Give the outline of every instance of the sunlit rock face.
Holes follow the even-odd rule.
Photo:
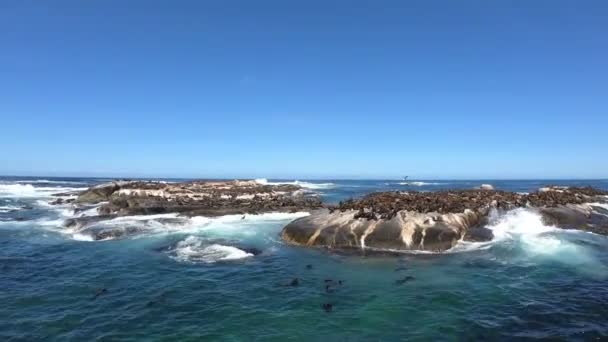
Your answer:
[[[410,211],[399,211],[392,218],[371,220],[354,218],[357,212],[353,210],[343,212],[322,210],[315,212],[309,216],[298,219],[287,225],[282,232],[282,238],[290,243],[308,246],[322,246],[332,248],[370,248],[404,250],[420,250],[441,251],[451,248],[462,238],[469,228],[481,223],[483,216],[470,210],[460,213],[439,214],[435,213],[421,213]]]

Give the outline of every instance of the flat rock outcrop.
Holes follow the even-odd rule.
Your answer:
[[[149,182],[133,181],[119,181],[100,185],[90,188],[78,196],[76,203],[103,203],[99,208],[99,213],[103,215],[140,215],[166,213],[181,213],[187,216],[216,216],[232,214],[252,214],[275,211],[296,211],[322,207],[321,201],[316,197],[308,196],[298,185],[267,185],[259,184],[254,181],[238,181],[212,182],[198,181],[182,183]]]

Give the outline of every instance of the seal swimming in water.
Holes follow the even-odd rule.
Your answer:
[[[107,293],[107,289],[105,288],[101,288],[97,289],[95,294],[93,298],[91,299],[93,300],[97,299],[100,296],[106,293]]]
[[[324,311],[329,313],[330,312],[333,310],[333,304],[329,303],[324,303],[323,305],[322,303],[322,307]]]
[[[407,282],[416,279],[412,276],[405,276],[404,278],[396,280],[396,284],[399,285],[403,284]]]

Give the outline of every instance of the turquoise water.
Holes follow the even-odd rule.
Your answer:
[[[492,243],[459,245],[455,250],[442,254],[405,254],[397,256],[351,255],[287,246],[280,241],[278,234],[283,226],[297,215],[280,214],[257,217],[190,220],[187,224],[152,224],[147,233],[125,239],[93,242],[61,228],[61,221],[72,214],[69,209],[45,205],[52,192],[88,186],[98,180],[82,179],[27,179],[5,178],[0,183],[0,316],[0,339],[5,340],[233,340],[300,340],[315,341],[424,340],[501,340],[554,338],[586,340],[608,338],[608,238],[587,233],[561,230],[544,226],[533,213],[521,210],[494,219],[490,226],[498,237]],[[397,181],[324,181],[305,184],[331,202],[370,191],[405,188],[428,191],[446,187],[468,188],[489,182],[500,188],[515,191],[529,191],[548,183],[591,185],[607,189],[607,181],[501,181],[425,181],[438,184],[401,184]],[[147,224],[134,217],[115,225]],[[323,304],[333,304],[330,313],[323,309]],[[298,286],[286,286],[298,277]]]

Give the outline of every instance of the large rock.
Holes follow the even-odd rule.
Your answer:
[[[353,210],[328,212],[327,210],[320,210],[313,213],[309,216],[298,219],[288,224],[283,230],[281,235],[284,240],[293,244],[308,246],[320,246],[332,248],[368,248],[377,249],[442,251],[453,247],[463,236],[468,229],[480,223],[484,217],[471,210],[466,210],[462,213],[441,214],[437,213],[421,213],[409,211],[400,211],[390,218],[365,219],[355,218],[359,212]]]
[[[87,203],[91,204],[103,202],[108,201],[111,195],[118,190],[130,182],[122,181],[115,181],[113,182],[100,184],[92,187],[85,191],[80,194],[76,200],[76,203]]]
[[[588,231],[599,234],[608,235],[608,210],[600,204],[588,203],[583,204],[574,204],[562,205],[554,207],[548,207],[538,208],[545,224],[555,226],[566,229],[574,229]]]
[[[608,234],[608,216],[602,212],[601,206],[591,203],[604,200],[606,192],[589,188],[549,188],[547,190],[526,194],[489,190],[444,191],[434,192],[383,192],[370,194],[359,199],[345,201],[327,211],[317,211],[309,216],[294,221],[286,226],[281,233],[282,238],[289,243],[306,246],[321,246],[331,248],[363,248],[398,250],[420,250],[443,251],[452,247],[460,240],[480,242],[493,240],[492,230],[483,227],[491,210],[496,209],[503,212],[520,207],[535,208],[541,212],[546,222],[565,228],[579,229]]]

